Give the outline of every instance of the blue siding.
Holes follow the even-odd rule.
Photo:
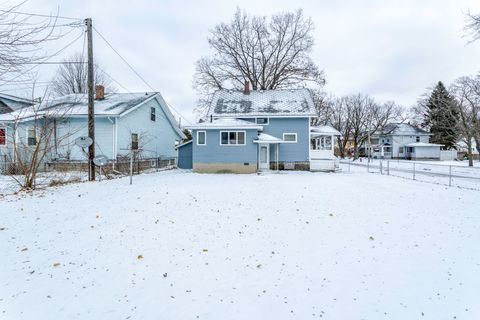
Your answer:
[[[310,119],[308,117],[298,118],[293,118],[284,117],[280,118],[269,118],[269,124],[263,126],[263,133],[271,135],[280,139],[283,139],[283,133],[297,133],[297,143],[282,143],[279,147],[279,161],[298,162],[309,161],[309,123]],[[270,160],[273,161],[277,158],[275,154],[276,147],[272,147],[270,150]],[[251,121],[255,121],[255,118],[244,118],[241,120]]]
[[[184,169],[192,169],[193,167],[192,154],[192,142],[191,142],[178,147],[178,159],[177,164],[179,168]]]
[[[257,164],[257,145],[252,141],[258,137],[258,132],[256,129],[240,130],[233,130],[236,131],[246,131],[246,145],[227,145],[229,146],[220,145],[220,132],[225,130],[216,129],[214,130],[205,130],[207,134],[206,137],[206,145],[197,145],[197,131],[203,131],[201,130],[193,130],[193,163],[244,163]]]

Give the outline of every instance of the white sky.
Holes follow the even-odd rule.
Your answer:
[[[440,79],[448,84],[457,77],[480,72],[480,41],[468,45],[463,30],[466,11],[480,12],[480,0],[363,0],[332,1],[320,0],[223,1],[219,0],[153,1],[142,0],[130,1],[107,0],[103,1],[87,0],[81,1],[30,0],[20,9],[25,12],[50,13],[60,7],[60,15],[78,17],[92,17],[94,25],[152,86],[163,94],[164,98],[188,119],[194,121],[193,111],[196,101],[196,94],[192,87],[195,60],[210,53],[206,39],[211,28],[220,21],[229,21],[237,6],[253,14],[264,15],[301,8],[315,23],[315,48],[312,55],[319,66],[325,70],[327,77],[326,90],[336,95],[362,92],[369,94],[381,101],[394,100],[406,106],[412,105],[425,90]],[[94,37],[95,55],[108,72],[131,92],[149,90],[99,38]],[[50,80],[55,66],[43,66],[40,70],[40,81]],[[71,50],[81,50],[83,42],[79,41]],[[63,43],[54,44],[59,49],[69,41],[64,38]],[[21,93],[9,91],[12,95]]]

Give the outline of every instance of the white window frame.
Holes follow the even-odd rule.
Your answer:
[[[269,125],[269,118],[267,117],[258,117],[256,118],[255,119],[255,124],[264,125]],[[258,123],[257,120],[259,119],[265,119],[268,121],[265,123]]]
[[[0,147],[6,147],[8,144],[8,138],[7,140],[8,134],[8,130],[6,126],[0,126],[0,130],[3,129],[5,134],[4,141],[5,139],[5,143],[4,144],[0,144]]]
[[[29,126],[27,127],[26,128],[26,137],[25,135],[26,141],[26,146],[29,147],[33,147],[37,146],[38,142],[38,134],[37,130],[35,126]],[[29,133],[30,129],[33,129],[35,133],[35,141],[36,143],[34,145],[30,145],[28,139],[29,141]]]
[[[205,146],[207,143],[207,134],[205,130],[200,130],[196,132],[196,145],[199,146]],[[204,143],[202,144],[199,143],[199,133],[203,133],[204,135]]]
[[[246,144],[246,131],[242,130],[221,130],[219,133],[219,145],[222,146],[245,146]],[[236,144],[230,144],[230,140],[228,137],[228,143],[226,144],[222,144],[222,133],[225,133],[223,132],[228,133],[228,135],[229,137],[231,132],[235,132],[236,134]],[[238,133],[241,132],[244,134],[244,142],[243,144],[239,144],[238,141]]]
[[[286,143],[297,143],[298,140],[297,133],[283,133],[283,142]],[[286,141],[285,139],[285,135],[293,135],[295,136],[295,140],[293,141]]]

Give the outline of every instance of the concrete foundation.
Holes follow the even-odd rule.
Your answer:
[[[257,172],[257,166],[255,162],[255,164],[247,163],[249,164],[241,163],[193,163],[193,172],[202,173],[253,173]]]

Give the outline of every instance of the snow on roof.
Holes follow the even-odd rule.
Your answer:
[[[256,142],[267,142],[265,143],[272,142],[283,142],[283,140],[281,139],[268,134],[262,133],[260,133],[255,141]]]
[[[27,119],[31,117],[43,115],[58,116],[84,116],[88,115],[88,98],[87,94],[70,94],[54,99],[45,101],[39,104],[14,111],[10,113],[0,115],[0,121],[12,121],[16,119]],[[95,116],[118,116],[151,98],[155,97],[158,93],[116,93],[106,94],[104,100],[94,100]]]
[[[230,118],[220,118],[218,119],[214,119],[211,121],[201,122],[191,126],[186,126],[187,129],[207,129],[228,128],[242,128],[262,130],[263,127],[253,122],[238,119]]]
[[[420,142],[416,142],[414,143],[410,143],[405,145],[405,146],[410,147],[439,147],[443,146],[442,144],[428,143]]]
[[[311,133],[314,133],[328,135],[332,135],[341,136],[341,133],[337,130],[331,126],[327,125],[323,126],[317,126],[311,127]]]
[[[35,103],[31,100],[27,99],[7,94],[1,93],[0,94],[0,107],[3,105],[7,107],[7,112],[15,111],[26,107],[31,106]]]
[[[431,134],[422,129],[412,125],[408,123],[390,123],[385,126],[381,132],[381,134],[398,135],[429,135]]]
[[[248,94],[244,94],[243,91],[224,90],[220,90],[214,93],[208,114],[216,117],[235,116],[315,116],[315,110],[313,100],[309,89],[293,89],[291,90],[276,90],[252,91]]]
[[[113,93],[105,94],[105,98],[101,100],[95,100],[94,104],[96,115],[109,115],[111,116],[120,115],[129,110],[137,106],[142,103],[158,94],[154,92],[144,92],[140,93]],[[67,113],[70,115],[88,115],[88,98],[87,94],[70,94],[55,99],[44,102],[40,105],[39,110],[45,111],[54,110]]]

